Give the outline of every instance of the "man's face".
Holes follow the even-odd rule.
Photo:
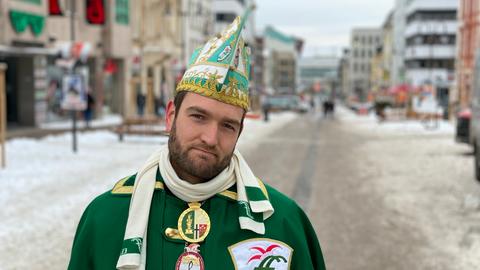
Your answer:
[[[237,140],[241,130],[241,124],[244,112],[242,108],[227,104],[193,93],[187,93],[175,117],[175,108],[172,101],[168,104],[167,111],[167,128],[170,132],[170,136],[168,144],[169,148],[171,162],[178,175],[183,179],[193,183],[197,183],[204,182],[216,176],[229,165]]]

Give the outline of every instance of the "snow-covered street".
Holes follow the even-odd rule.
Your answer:
[[[426,130],[420,123],[413,121],[386,123],[379,124],[371,118],[362,118],[346,113],[343,122],[353,127],[353,131],[368,138],[362,145],[360,151],[364,153],[364,164],[368,164],[363,172],[374,180],[378,195],[381,194],[390,214],[382,220],[386,226],[406,228],[426,237],[427,242],[422,244],[420,257],[427,259],[415,269],[460,269],[471,270],[480,268],[480,186],[474,176],[474,166],[471,146],[454,142],[454,127],[446,122],[441,122],[439,128],[434,130]]]
[[[338,108],[334,119],[326,119],[314,114],[299,115],[291,113],[273,114],[270,122],[246,119],[244,131],[239,142],[239,147],[259,177],[296,199],[309,215],[320,239],[328,269],[449,269],[474,270],[480,267],[480,187],[473,176],[473,159],[470,146],[454,143],[452,124],[443,121],[437,130],[427,130],[417,121],[390,122],[378,123],[373,116],[358,116],[343,108]],[[120,143],[116,134],[105,131],[93,131],[79,134],[79,152],[75,155],[71,150],[71,134],[67,133],[42,139],[14,139],[7,143],[7,168],[0,171],[0,203],[4,206],[0,214],[0,270],[24,269],[66,269],[75,228],[83,210],[94,197],[111,188],[117,180],[134,172],[158,145],[166,143],[167,137],[128,136]],[[296,130],[299,125],[316,127],[306,131]],[[303,160],[316,154],[314,161]],[[377,227],[368,229],[374,223]],[[312,144],[316,150],[311,152]],[[311,172],[305,166],[311,166]]]

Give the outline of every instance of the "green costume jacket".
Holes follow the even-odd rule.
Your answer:
[[[239,269],[272,270],[291,269],[306,270],[313,269],[320,270],[325,269],[322,253],[315,232],[306,216],[296,203],[271,187],[266,186],[264,190],[267,194],[276,212],[265,221],[265,235],[259,235],[248,230],[240,229],[235,187],[223,192],[205,201],[202,207],[209,215],[211,222],[210,232],[204,242],[200,243],[200,252],[207,270],[222,269]],[[131,196],[135,179],[134,175],[119,181],[112,190],[101,195],[92,201],[83,214],[77,228],[68,270],[114,270],[121,251],[127,220]],[[161,175],[157,172],[156,189],[153,196],[148,224],[147,239],[147,270],[174,270],[178,257],[184,252],[185,243],[176,232],[178,217],[189,206],[165,189]]]

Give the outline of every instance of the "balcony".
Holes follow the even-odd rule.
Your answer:
[[[440,11],[447,10],[457,10],[459,6],[459,1],[455,0],[414,0],[416,1],[412,1],[408,6],[407,4],[406,13],[407,16],[418,10],[430,10],[434,11],[436,10]]]
[[[405,37],[407,38],[412,36],[421,35],[444,34],[448,34],[455,35],[457,31],[458,26],[458,22],[454,21],[415,21],[406,25],[405,32]]]
[[[455,45],[415,45],[413,46],[407,46],[405,53],[405,60],[422,59],[454,59],[456,55],[456,50]]]

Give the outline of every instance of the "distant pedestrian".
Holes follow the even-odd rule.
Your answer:
[[[332,99],[330,102],[329,100],[329,111],[331,116],[333,116],[335,111],[335,103]]]
[[[146,98],[144,94],[140,91],[139,92],[138,90],[136,99],[137,105],[137,112],[139,116],[143,116],[144,114],[145,102],[146,104]]]
[[[325,100],[322,105],[323,105],[323,113],[324,117],[333,116],[335,107],[335,103],[333,101],[329,100]]]
[[[93,118],[93,116],[95,105],[95,100],[92,94],[90,88],[89,91],[87,93],[87,106],[84,112],[84,117],[87,129],[90,128],[90,123]]]
[[[322,104],[323,112],[323,116],[326,117],[327,117],[327,116],[329,112],[329,105],[327,100],[325,100],[325,102],[324,100]]]
[[[262,109],[264,117],[264,121],[266,122],[270,121],[269,120],[270,104],[267,98],[265,96],[265,98],[262,104]]]

